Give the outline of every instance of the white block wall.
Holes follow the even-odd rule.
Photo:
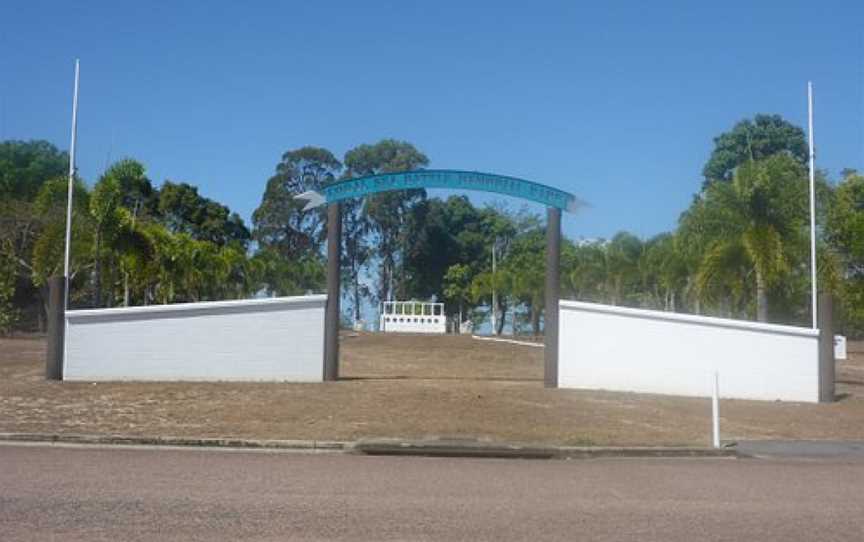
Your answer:
[[[726,398],[818,402],[819,389],[818,366],[818,331],[811,329],[568,301],[560,301],[559,387],[623,391],[690,396],[709,396],[712,392],[714,370],[719,373],[720,395]]]
[[[66,312],[64,380],[95,381],[118,380],[179,381],[277,381],[318,382],[323,380],[323,337],[326,296],[310,296],[71,311]]]

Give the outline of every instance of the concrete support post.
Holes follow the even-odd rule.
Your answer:
[[[544,386],[548,388],[558,388],[559,321],[560,273],[561,217],[561,209],[549,207],[547,213],[546,281],[545,292],[544,331],[545,335],[544,374]]]
[[[49,289],[48,304],[47,327],[46,380],[62,380],[63,375],[64,342],[65,320],[66,278],[62,276],[54,276],[49,279],[48,283]]]
[[[834,344],[833,309],[833,300],[830,293],[820,293],[818,297],[818,306],[817,310],[819,330],[819,402],[833,402],[835,398],[835,367]]]
[[[341,208],[339,202],[328,205],[327,232],[327,298],[325,315],[324,374],[324,381],[336,381],[339,376],[339,337],[340,315],[340,285],[341,271],[340,264],[341,242]]]

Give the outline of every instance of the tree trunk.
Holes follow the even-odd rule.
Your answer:
[[[757,315],[757,321],[762,322],[768,322],[768,310],[767,289],[763,275],[762,275],[757,268],[756,273],[756,293]]]
[[[101,247],[101,236],[99,232],[97,232],[95,242],[94,276],[94,305],[97,309],[101,307],[101,259],[100,255]]]
[[[113,253],[110,254],[108,261],[108,278],[109,284],[108,293],[106,297],[106,306],[109,308],[113,306],[114,296],[115,276],[116,268]]]
[[[352,284],[354,305],[354,323],[360,319],[360,298],[359,277],[357,273],[352,272],[353,276]]]
[[[129,272],[123,271],[124,279],[124,283],[123,304],[124,307],[128,307],[130,302]]]
[[[500,317],[496,322],[496,327],[495,334],[499,337],[502,333],[505,322],[507,310],[507,306],[502,304],[499,298],[499,303],[500,309],[499,313]]]
[[[531,320],[532,332],[535,337],[540,336],[540,318],[541,312],[539,308],[533,304],[531,306]]]

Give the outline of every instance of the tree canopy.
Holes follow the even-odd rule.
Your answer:
[[[32,201],[36,196],[44,183],[48,180],[68,175],[69,159],[68,153],[60,151],[47,141],[0,141],[0,201],[15,200]]]
[[[746,119],[739,122],[729,131],[721,134],[714,139],[714,148],[703,170],[706,186],[715,181],[732,181],[736,168],[749,161],[761,160],[776,154],[785,154],[803,165],[807,159],[808,153],[805,135],[801,128],[790,123],[778,115],[758,114],[752,120]]]
[[[252,231],[228,206],[202,195],[194,184],[167,180],[157,187],[148,177],[145,165],[129,157],[112,164],[92,185],[75,178],[71,264],[71,302],[73,307],[128,305],[239,298],[255,295],[291,295],[324,290],[325,208],[305,211],[295,195],[347,178],[425,168],[430,159],[410,142],[388,139],[352,148],[339,160],[327,149],[307,145],[284,152],[263,187],[261,203],[252,215]],[[623,230],[607,239],[562,240],[561,284],[563,297],[601,303],[804,325],[810,322],[806,145],[803,131],[776,115],[756,115],[714,138],[714,149],[703,171],[705,182],[673,229],[645,239]],[[538,214],[501,205],[477,205],[464,195],[436,196],[421,190],[402,190],[341,202],[343,226],[341,265],[348,310],[356,321],[382,300],[444,301],[452,330],[466,322],[496,322],[495,333],[543,333],[545,275],[545,223]],[[0,143],[0,332],[17,326],[43,327],[47,279],[62,270],[64,239],[68,154],[43,141]],[[817,172],[818,257],[822,287],[837,293],[838,328],[851,336],[864,335],[864,175],[845,169],[835,184],[825,172]]]

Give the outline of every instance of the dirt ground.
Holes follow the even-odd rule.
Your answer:
[[[574,445],[707,445],[710,441],[710,400],[611,392],[543,389],[542,382],[542,348],[480,341],[463,336],[363,335],[342,337],[342,381],[317,384],[251,383],[97,383],[49,382],[44,380],[44,340],[37,338],[0,339],[0,432],[28,432],[290,439],[351,440],[365,437],[466,438]],[[864,439],[864,353],[854,352],[849,361],[838,363],[837,390],[839,400],[832,405],[728,400],[721,401],[721,432],[724,440],[749,438]]]

